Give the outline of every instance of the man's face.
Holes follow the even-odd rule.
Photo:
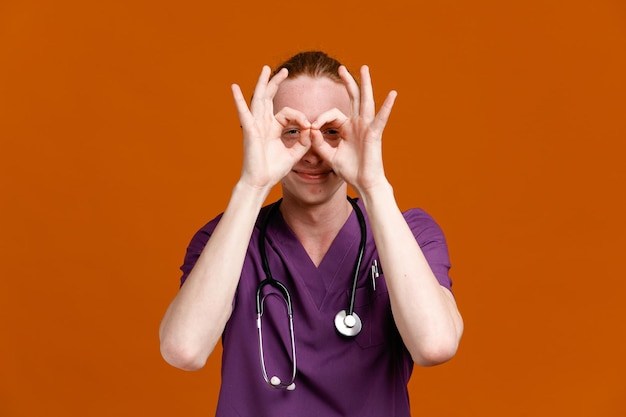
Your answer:
[[[274,108],[276,112],[287,106],[303,113],[310,122],[314,122],[321,113],[336,108],[349,117],[351,113],[350,98],[344,85],[327,77],[315,78],[307,76],[300,76],[282,82],[274,99]],[[294,197],[305,203],[313,204],[325,201],[334,195],[345,184],[321,158],[312,147],[305,155],[293,168],[291,172],[282,180],[284,197]],[[333,129],[333,125],[322,127],[321,131],[331,145],[336,146],[340,139]],[[283,139],[287,145],[291,135],[296,133],[300,127],[296,124],[285,128]]]

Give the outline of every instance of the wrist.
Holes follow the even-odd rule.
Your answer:
[[[355,189],[362,200],[366,203],[369,201],[373,201],[376,199],[393,197],[393,188],[392,186],[385,177],[381,180],[366,187],[359,187]]]
[[[233,194],[241,194],[244,198],[252,200],[259,200],[264,201],[269,194],[273,186],[262,186],[251,184],[247,182],[242,179],[240,179],[236,184],[233,190]]]

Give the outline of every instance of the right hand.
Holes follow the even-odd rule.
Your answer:
[[[264,66],[254,91],[253,97],[249,109],[239,86],[235,83],[231,87],[243,133],[244,152],[242,171],[240,180],[249,186],[262,189],[268,189],[272,187],[285,177],[299,160],[304,156],[311,146],[310,123],[304,114],[294,109],[286,107],[274,115],[273,100],[280,85],[287,77],[287,69],[283,69],[270,79],[271,70],[268,66]],[[290,138],[290,131],[298,131],[297,139],[282,141],[285,137]]]

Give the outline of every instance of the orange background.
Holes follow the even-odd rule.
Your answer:
[[[157,330],[163,311],[176,292],[185,248],[195,230],[224,209],[240,168],[241,139],[229,85],[238,81],[249,95],[262,64],[274,65],[301,49],[324,49],[354,69],[369,63],[379,101],[392,88],[400,92],[384,139],[386,167],[402,208],[423,207],[437,219],[446,232],[452,254],[454,287],[467,327],[457,358],[441,367],[416,370],[410,386],[415,416],[626,416],[625,276],[622,263],[625,258],[626,6],[623,1],[390,1],[363,3],[354,1],[280,2],[139,1],[9,0],[0,3],[0,179],[1,183],[0,416],[204,416],[213,414],[219,381],[219,351],[204,370],[192,374],[172,368],[159,357]]]

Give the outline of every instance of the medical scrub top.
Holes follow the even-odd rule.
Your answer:
[[[265,242],[268,262],[273,276],[287,287],[292,298],[297,370],[295,390],[276,389],[266,384],[261,371],[256,313],[256,294],[259,283],[265,279],[259,248],[259,231],[270,206],[261,210],[252,234],[233,304],[233,311],[223,333],[222,380],[216,415],[220,417],[264,416],[287,417],[322,417],[342,416],[377,417],[410,416],[407,384],[412,372],[413,362],[394,324],[384,274],[384,264],[374,286],[370,268],[375,260],[380,264],[366,213],[359,200],[367,224],[367,240],[358,280],[354,310],[362,320],[362,331],[355,337],[340,336],[334,326],[334,318],[339,311],[347,309],[361,234],[356,215],[353,211],[317,268],[311,260],[303,247],[278,211],[268,222]],[[264,356],[268,377],[276,375],[284,381],[291,379],[291,345],[286,303],[282,295],[271,286],[265,286],[262,295],[266,299],[262,320]],[[448,273],[450,266],[446,242],[440,226],[422,209],[410,209],[404,216],[440,284],[450,290],[451,282]],[[221,214],[197,232],[189,245],[182,270],[181,286],[191,270],[220,219]]]

